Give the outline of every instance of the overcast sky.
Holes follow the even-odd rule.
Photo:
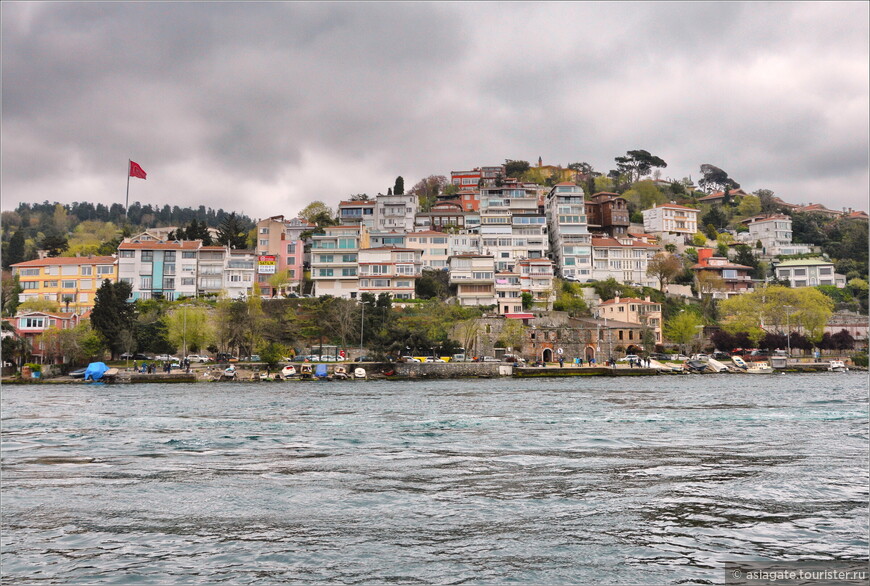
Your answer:
[[[720,166],[748,192],[767,187],[789,202],[868,209],[869,66],[868,2],[736,3],[142,3],[2,2],[2,208],[11,210],[20,202],[63,201],[124,202],[128,157],[147,170],[148,180],[130,179],[130,202],[219,207],[258,217],[295,214],[314,199],[333,206],[351,194],[385,192],[401,174],[407,189],[424,176],[504,162],[506,158],[565,165],[584,160],[606,173],[627,150],[646,149],[669,163],[662,176],[698,179],[702,162]]]

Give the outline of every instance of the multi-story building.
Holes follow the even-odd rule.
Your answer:
[[[648,297],[644,299],[630,298],[621,298],[617,296],[613,299],[602,301],[598,306],[598,313],[599,317],[630,323],[644,325],[652,330],[657,344],[662,343],[662,308],[660,303],[654,302]]]
[[[311,248],[311,275],[316,296],[327,295],[346,298],[357,298],[359,290],[358,253],[361,248],[369,248],[369,234],[364,225],[357,225],[325,227],[322,234],[313,236]]]
[[[846,287],[846,280],[844,276],[835,273],[834,264],[830,261],[819,258],[785,260],[775,266],[775,273],[778,280],[789,281],[791,287],[801,287],[825,285],[831,285],[841,288]]]
[[[790,217],[782,214],[778,214],[770,216],[757,216],[741,222],[748,227],[748,232],[739,233],[737,239],[754,247],[760,241],[762,246],[761,253],[767,256],[807,254],[812,251],[812,246],[801,244],[792,244],[792,221]]]
[[[90,256],[86,257],[50,257],[17,263],[11,266],[13,275],[17,275],[23,291],[19,296],[19,300],[43,299],[57,302],[68,311],[83,313],[93,308],[96,291],[106,278],[115,283],[118,277],[117,259],[112,256]]]
[[[415,194],[393,194],[383,195],[379,194],[376,199],[375,214],[375,221],[373,230],[386,231],[394,230],[407,232],[414,230],[414,221],[418,208],[418,200]]]
[[[415,291],[416,281],[421,275],[422,268],[421,251],[416,249],[391,247],[386,246],[377,248],[364,248],[359,251],[359,293],[370,293],[376,296],[382,293],[388,293],[392,299],[415,299]]]
[[[675,204],[665,204],[642,211],[645,231],[654,234],[665,234],[690,237],[698,232],[697,217],[699,210],[692,208]]]
[[[551,254],[557,271],[563,278],[584,281],[592,279],[592,256],[591,241],[585,209],[584,191],[574,183],[563,182],[554,186],[546,196],[547,225]]]
[[[417,230],[428,230],[447,231],[462,230],[466,228],[466,214],[458,200],[437,203],[427,212],[418,212],[415,216],[414,228]]]
[[[456,234],[448,234],[448,252],[449,256],[468,254],[481,254],[481,237],[477,232],[465,231],[467,232]]]
[[[728,258],[712,256],[713,250],[708,248],[700,248],[698,252],[698,263],[690,268],[695,272],[696,283],[700,282],[697,277],[706,272],[721,277],[723,285],[721,289],[712,292],[712,297],[719,299],[726,298],[753,291],[753,285],[750,273],[753,267],[732,263]]]
[[[369,230],[375,229],[375,212],[376,204],[375,200],[364,200],[362,201],[341,201],[338,206],[338,220],[343,225],[350,225],[360,223],[364,224]]]
[[[658,246],[623,235],[618,237],[593,237],[591,242],[593,263],[592,279],[598,281],[606,280],[612,278],[621,283],[630,284],[637,284],[649,287],[657,287],[656,279],[646,274],[649,261],[660,249]]]
[[[468,189],[463,189],[456,194],[456,198],[461,202],[464,211],[478,211],[480,206],[480,194],[478,190]]]
[[[258,256],[274,256],[274,268],[263,265],[262,269],[269,272],[258,272],[258,281],[262,294],[269,295],[274,293],[268,279],[273,275],[279,273],[287,275],[289,281],[287,287],[293,289],[298,288],[304,277],[305,249],[301,234],[314,228],[314,225],[301,218],[286,220],[283,215],[279,215],[264,219],[257,223],[257,246],[255,250]]]
[[[44,339],[39,339],[39,336],[50,330],[59,330],[75,328],[85,316],[74,312],[61,312],[28,311],[18,313],[15,317],[2,320],[12,325],[16,336],[29,342],[28,347],[38,363],[46,363],[52,357],[58,362],[64,362],[61,349],[48,347]]]
[[[386,246],[405,247],[407,238],[407,233],[393,230],[391,231],[373,231],[369,233],[369,248],[375,248]]]
[[[247,298],[253,291],[253,284],[258,266],[258,256],[252,250],[228,250],[229,254],[227,258],[223,274],[223,292],[231,299]],[[261,295],[265,293],[261,289]]]
[[[627,200],[615,193],[599,192],[591,196],[590,200],[586,202],[586,206],[588,221],[588,229],[593,232],[601,232],[613,236],[623,235],[627,233],[630,223]]]
[[[521,291],[532,295],[533,304],[539,308],[551,310],[556,297],[553,285],[554,275],[553,262],[546,258],[526,259],[518,261],[518,270],[520,277],[520,283]]]
[[[198,289],[198,252],[202,245],[202,240],[165,242],[159,241],[133,241],[120,243],[118,249],[118,279],[132,286],[131,300],[161,297],[171,301],[183,296],[196,297]],[[220,271],[216,277],[220,282]]]
[[[501,315],[523,313],[522,298],[522,291],[520,275],[517,271],[500,271],[495,274],[495,291],[498,308],[498,313]]]
[[[449,273],[449,284],[457,287],[456,297],[461,305],[480,305],[487,306],[496,304],[494,280],[495,266],[493,255],[471,254],[451,256],[448,261]]]
[[[442,270],[447,268],[447,262],[451,253],[449,243],[451,235],[441,232],[429,230],[424,230],[420,231],[407,233],[406,244],[407,248],[418,250],[421,252],[421,259],[423,267],[426,268]]]

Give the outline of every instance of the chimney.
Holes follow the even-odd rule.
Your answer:
[[[708,260],[713,254],[713,249],[709,248],[699,248],[697,252],[698,252],[698,263],[702,266],[708,266]]]
[[[651,297],[647,295],[646,297],[645,295],[645,301],[647,302],[651,302]]]
[[[618,295],[614,298],[614,302],[618,304],[620,301],[620,297]]]

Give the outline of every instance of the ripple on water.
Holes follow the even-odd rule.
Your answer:
[[[4,387],[2,439],[4,576],[16,583],[50,582],[107,583],[419,582],[424,583],[720,583],[722,566],[731,559],[867,559],[868,409],[866,378],[848,375],[837,379],[815,375],[770,376],[749,389],[742,377],[664,377],[623,380],[508,380],[237,387],[233,385],[70,386],[47,393],[36,387]]]

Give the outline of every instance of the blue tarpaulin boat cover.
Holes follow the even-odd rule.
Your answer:
[[[89,364],[84,374],[84,380],[91,380],[96,381],[100,380],[103,376],[109,369],[105,363],[101,362],[95,362]]]
[[[318,364],[315,369],[315,376],[318,378],[326,378],[328,375],[328,369],[327,365],[323,364]]]

